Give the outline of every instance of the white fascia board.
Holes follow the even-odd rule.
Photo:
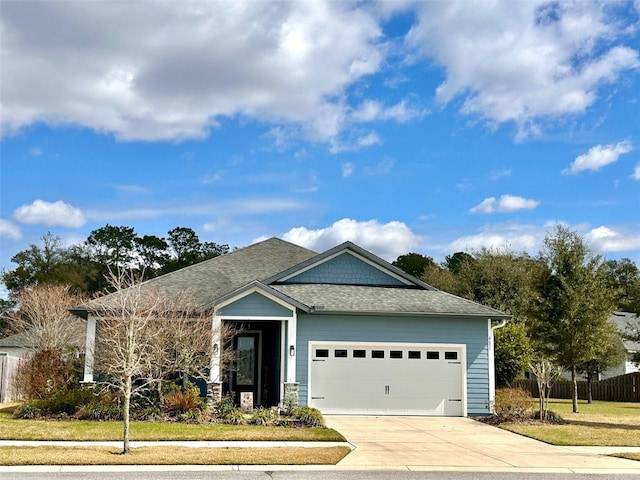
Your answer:
[[[257,293],[263,296],[285,308],[291,311],[293,317],[297,307],[289,303],[275,295],[269,292],[264,288],[258,286],[254,286],[245,290],[232,297],[228,298],[220,303],[215,305],[215,312],[254,293]],[[283,317],[276,317],[281,319]]]

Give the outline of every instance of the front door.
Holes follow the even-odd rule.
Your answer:
[[[253,394],[253,404],[259,404],[260,400],[258,393],[260,392],[259,377],[260,342],[258,333],[243,333],[236,336],[236,367],[234,375],[234,384],[236,396],[236,402],[239,403],[243,392],[249,392]]]

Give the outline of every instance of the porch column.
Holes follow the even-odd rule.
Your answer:
[[[94,365],[95,340],[96,324],[96,317],[88,313],[85,343],[85,358],[83,379],[82,383],[93,383],[94,381],[93,375]]]
[[[211,360],[209,380],[207,387],[207,402],[211,407],[221,400],[222,396],[221,367],[221,357],[224,346],[221,344],[222,338],[221,334],[222,330],[222,318],[214,314],[212,319],[211,344]]]
[[[296,383],[296,375],[297,339],[297,317],[295,313],[288,321],[287,342],[286,346],[287,364],[287,379],[286,383]]]
[[[292,317],[287,321],[288,325],[287,332],[287,342],[285,345],[285,354],[287,358],[287,369],[286,382],[284,382],[284,390],[282,400],[284,407],[290,411],[298,406],[299,402],[299,395],[298,393],[299,385],[296,380],[297,341],[297,317],[294,311]]]

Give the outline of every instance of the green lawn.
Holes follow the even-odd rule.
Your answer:
[[[232,441],[345,441],[344,437],[333,429],[321,428],[287,428],[283,427],[239,426],[209,423],[205,424],[193,424],[162,422],[131,422],[130,440],[136,441],[184,440],[205,441],[225,440]],[[122,439],[122,422],[110,422],[63,420],[25,420],[12,418],[13,406],[0,407],[0,440],[56,440],[79,441],[117,441]]]
[[[571,400],[556,400],[552,399],[550,403],[550,409],[561,416],[567,423],[563,425],[515,424],[502,424],[501,428],[556,445],[597,446],[640,446],[640,403],[608,402],[598,401],[588,404],[584,401],[579,402],[580,413],[573,414]]]

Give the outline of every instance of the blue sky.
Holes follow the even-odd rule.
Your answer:
[[[0,7],[0,202],[0,268],[15,268],[9,258],[51,231],[67,245],[83,241],[91,231],[108,224],[135,227],[136,233],[163,236],[175,226],[192,227],[202,240],[241,246],[275,235],[319,251],[349,239],[389,260],[416,251],[442,261],[447,254],[484,246],[537,252],[544,237],[558,222],[580,232],[597,254],[640,261],[640,1],[602,2],[473,2],[144,2],[1,2]]]

